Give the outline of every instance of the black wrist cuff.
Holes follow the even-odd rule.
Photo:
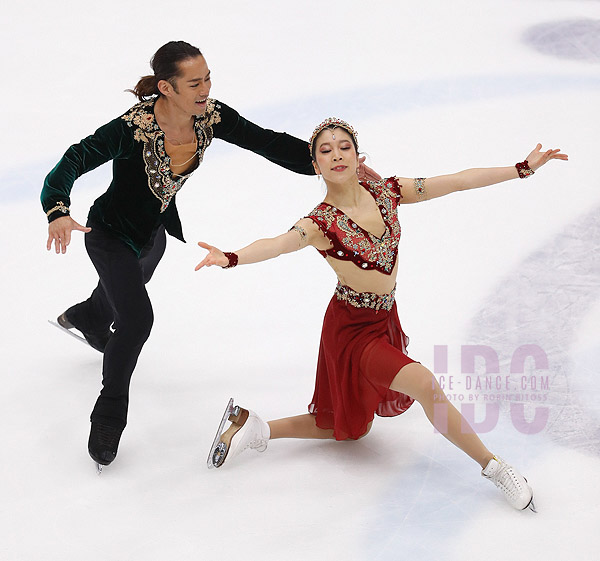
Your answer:
[[[67,210],[66,214],[64,211],[57,209],[49,215],[48,216],[48,223],[49,223],[59,218],[67,216],[70,216],[70,214]]]

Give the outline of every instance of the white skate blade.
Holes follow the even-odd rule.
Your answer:
[[[96,469],[96,473],[98,476],[102,475],[104,466],[96,462],[95,461]]]
[[[82,336],[70,330],[65,328],[55,321],[51,320],[48,320],[48,324],[49,323],[54,326],[85,344],[85,345],[89,347],[90,346],[86,339]]]
[[[214,459],[216,450],[219,446],[221,437],[223,432],[223,428],[229,417],[235,409],[233,405],[234,401],[233,398],[230,398],[222,418],[214,440],[210,449],[209,455],[207,461],[207,465],[209,469],[220,467],[221,464],[216,464]]]

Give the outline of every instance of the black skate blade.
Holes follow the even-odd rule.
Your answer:
[[[47,320],[49,321],[47,322],[56,327],[65,333],[75,338],[83,343],[87,346],[90,347],[90,346],[86,339],[82,336],[81,336],[74,332],[60,325],[60,324],[53,320]]]

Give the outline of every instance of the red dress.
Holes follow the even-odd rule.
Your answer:
[[[333,429],[336,440],[356,439],[363,435],[376,412],[379,416],[396,416],[407,410],[414,400],[408,396],[389,389],[391,382],[402,367],[415,361],[406,355],[408,340],[400,325],[393,291],[389,294],[358,293],[339,283],[325,314],[321,337],[314,396],[309,406],[309,412],[315,415],[317,426],[324,429]],[[395,264],[400,236],[400,227],[397,216],[397,205],[401,197],[400,186],[396,178],[389,178],[376,182],[361,182],[362,186],[370,192],[379,208],[386,227],[381,239],[363,229],[340,210],[326,203],[321,203],[308,215],[318,226],[332,244],[332,248],[321,253],[337,259],[350,260],[364,270],[374,269],[390,275]]]

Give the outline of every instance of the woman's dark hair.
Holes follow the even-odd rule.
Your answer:
[[[184,41],[172,41],[167,43],[158,49],[150,61],[150,64],[154,72],[154,75],[143,76],[133,89],[126,90],[137,96],[141,102],[156,95],[161,95],[158,89],[158,81],[163,80],[169,81],[175,88],[175,78],[179,76],[180,72],[179,63],[186,60],[202,55],[201,51],[196,47]]]

